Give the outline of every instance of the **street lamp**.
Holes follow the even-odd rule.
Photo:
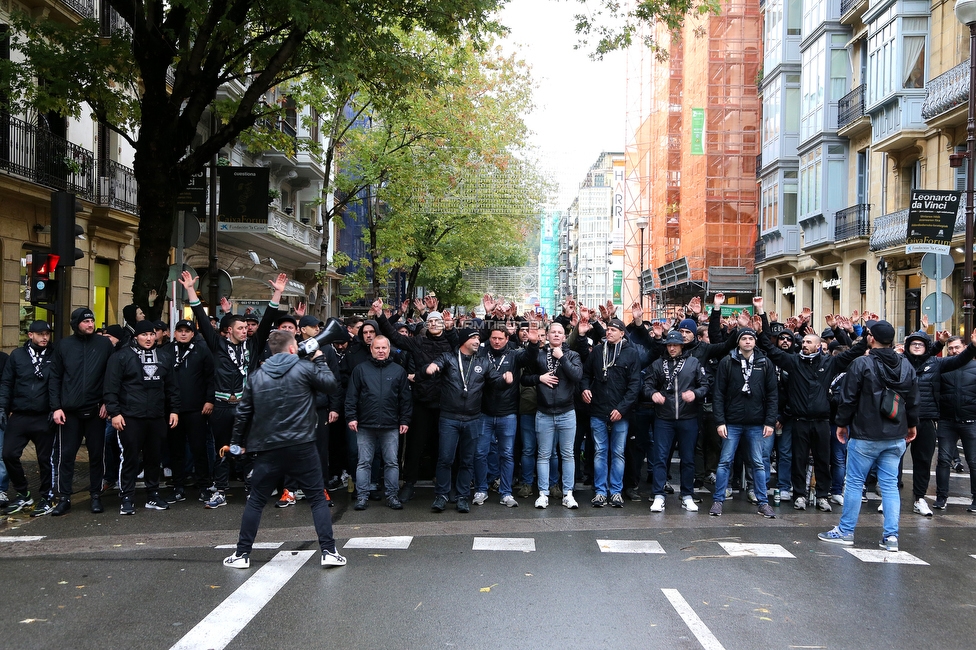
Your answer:
[[[643,284],[644,264],[644,233],[649,224],[647,217],[641,217],[636,220],[636,225],[640,232],[639,249],[639,262],[640,272],[638,284],[639,290],[639,301],[643,311],[644,304],[643,302],[644,290]]]
[[[962,296],[965,333],[967,337],[972,333],[974,289],[973,284],[973,256],[974,234],[973,214],[974,190],[974,150],[976,150],[976,0],[955,0],[954,13],[960,22],[970,28],[970,72],[968,100],[967,137],[967,150],[966,155],[968,159],[966,181],[964,275],[962,281]]]

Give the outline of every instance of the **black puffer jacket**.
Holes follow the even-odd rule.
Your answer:
[[[518,413],[520,397],[520,380],[521,368],[524,364],[527,357],[525,348],[518,347],[510,343],[502,350],[497,352],[486,343],[481,353],[496,373],[503,376],[506,372],[511,372],[513,376],[513,382],[509,384],[503,382],[489,382],[485,387],[482,403],[482,412],[488,416],[501,417]]]
[[[61,340],[55,348],[51,364],[51,373],[49,383],[50,407],[52,411],[61,410],[72,412],[95,412],[103,402],[103,382],[107,363],[115,350],[110,340],[100,335],[84,335],[76,333]]]
[[[927,353],[923,355],[912,355],[906,351],[905,357],[916,371],[919,393],[919,419],[939,419],[941,415],[941,393],[942,377],[967,365],[976,355],[976,346],[969,344],[960,355],[949,357],[935,357]]]
[[[175,379],[180,395],[181,413],[200,412],[206,402],[214,405],[214,365],[213,356],[202,337],[198,336],[188,344],[184,346],[174,341],[163,346],[164,353],[172,360],[175,372]]]
[[[493,370],[487,358],[481,354],[470,356],[458,352],[444,354],[433,362],[440,370],[437,374],[441,375],[441,388],[440,405],[442,418],[464,421],[480,418],[483,393],[486,384],[493,381],[503,381],[500,374]],[[425,367],[422,374],[426,374]]]
[[[951,372],[942,372],[940,383],[940,415],[942,419],[962,422],[976,421],[976,362],[971,361],[959,369]]]
[[[778,411],[778,395],[776,374],[772,363],[757,350],[753,351],[753,368],[749,383],[751,390],[747,393],[743,392],[745,381],[741,366],[741,357],[738,348],[721,360],[715,373],[712,396],[715,425],[761,425],[774,427],[777,419]]]
[[[50,413],[50,400],[48,387],[50,374],[50,365],[53,357],[51,346],[44,348],[33,347],[35,353],[40,354],[40,370],[42,377],[37,377],[31,356],[26,346],[34,346],[29,341],[26,345],[13,350],[3,370],[0,382],[0,410],[4,415],[10,412],[35,413]]]
[[[249,377],[242,399],[237,408],[231,442],[245,448],[249,452],[258,452],[312,442],[316,439],[316,417],[315,396],[317,392],[331,393],[339,385],[321,354],[313,362],[285,352],[274,355]]]
[[[640,354],[635,345],[625,339],[620,341],[619,346],[610,345],[605,341],[597,345],[587,358],[581,383],[581,390],[591,392],[590,413],[592,417],[606,419],[614,409],[626,418],[635,406],[641,389],[641,363]],[[613,363],[604,371],[604,350],[607,350],[608,363]]]
[[[407,350],[412,355],[416,370],[413,389],[415,398],[429,407],[438,409],[440,402],[440,374],[432,376],[426,374],[425,369],[442,355],[457,347],[457,333],[452,329],[436,337],[432,336],[426,331],[414,337],[407,337],[399,334],[386,317],[382,313],[377,319],[381,333],[385,336],[398,348]]]
[[[527,364],[521,378],[522,386],[537,386],[537,411],[549,415],[559,415],[575,409],[574,398],[577,393],[583,374],[582,362],[578,353],[568,349],[568,345],[562,345],[563,357],[557,361],[556,376],[560,381],[556,386],[550,387],[539,382],[540,376],[549,372],[547,359],[549,347],[536,348],[532,347],[528,348]]]
[[[180,396],[175,376],[174,359],[162,348],[155,349],[155,362],[144,364],[134,347],[127,346],[114,353],[107,364],[104,385],[104,399],[108,417],[120,416],[138,418],[161,418],[170,413],[179,413],[181,409]]]
[[[907,437],[907,428],[916,426],[918,422],[918,389],[915,371],[907,360],[890,348],[871,349],[869,356],[861,356],[850,365],[839,390],[836,424],[841,427],[850,427],[850,436],[857,439],[874,440],[893,440]],[[904,401],[904,417],[897,423],[882,416],[880,410],[883,392],[886,386],[897,392]]]
[[[673,385],[668,387],[668,375],[674,372],[675,361],[670,359],[659,359],[653,362],[646,376],[643,387],[643,396],[646,401],[653,404],[656,417],[665,420],[675,420],[694,419],[699,416],[700,406],[710,387],[710,379],[698,360],[683,352],[678,359],[684,359],[683,365],[678,372]],[[679,395],[689,390],[695,392],[696,400],[689,403],[682,400]],[[665,397],[665,403],[661,405],[654,404],[651,400],[653,395],[659,392]],[[666,363],[668,372],[664,372]]]
[[[406,371],[400,366],[389,359],[379,361],[372,358],[365,363],[359,364],[352,372],[346,393],[345,410],[347,421],[356,421],[360,427],[383,428],[387,429],[409,424],[412,414],[412,402],[410,386]]]

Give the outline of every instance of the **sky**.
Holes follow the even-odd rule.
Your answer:
[[[600,61],[591,60],[586,49],[573,50],[578,40],[574,30],[574,16],[580,6],[575,0],[511,0],[501,14],[501,22],[511,30],[505,46],[515,49],[531,67],[536,87],[533,94],[536,108],[526,121],[533,134],[529,143],[539,152],[541,166],[558,182],[558,194],[552,207],[562,211],[569,207],[585,174],[603,151],[623,151],[625,143],[625,102],[626,56],[623,52],[613,53]]]

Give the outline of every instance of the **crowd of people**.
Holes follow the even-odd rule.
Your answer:
[[[72,335],[52,345],[50,325],[41,320],[30,324],[27,344],[0,358],[0,428],[3,432],[2,512],[62,516],[71,510],[75,460],[83,440],[88,449],[90,511],[101,514],[103,493],[118,489],[120,515],[135,514],[137,482],[145,486],[145,508],[159,511],[195,496],[210,510],[227,505],[229,482],[240,479],[248,496],[239,548],[225,563],[245,568],[262,507],[276,493],[276,507],[287,507],[304,497],[312,504],[326,566],[341,566],[328,519],[329,493],[347,487],[358,512],[377,500],[396,510],[415,497],[418,481],[434,481],[433,512],[469,512],[496,491],[500,504],[513,509],[526,499],[542,510],[554,499],[569,510],[580,507],[579,490],[591,491],[590,506],[620,508],[641,500],[642,475],[650,485],[650,513],[663,513],[675,491],[681,509],[696,513],[704,495],[712,494],[708,515],[722,516],[724,502],[739,490],[764,518],[775,518],[781,504],[797,509],[843,510],[837,526],[818,536],[825,542],[851,545],[860,508],[873,484],[881,494],[884,530],[880,546],[897,551],[902,457],[911,445],[913,512],[926,517],[947,507],[950,473],[958,463],[957,443],[963,443],[976,513],[976,333],[969,342],[945,332],[926,334],[927,323],[896,347],[894,327],[874,314],[828,315],[820,332],[808,308],[782,322],[756,297],[747,309],[723,318],[724,295],[716,293],[709,311],[694,297],[678,319],[646,322],[636,302],[625,325],[612,302],[592,310],[569,299],[552,318],[517,312],[514,303],[483,296],[484,315],[455,316],[431,295],[389,309],[376,300],[364,318],[349,316],[328,343],[316,343],[326,324],[299,307],[293,315],[278,308],[287,277],[280,275],[263,316],[234,314],[225,300],[220,321],[207,316],[194,290],[194,277],[182,275],[194,318],[177,322],[172,341],[165,323],[148,321],[135,305],[126,308],[124,322],[96,332],[94,313],[84,306],[71,313]],[[30,486],[20,458],[32,442],[38,457],[39,485]],[[926,499],[936,449],[936,499]],[[679,460],[676,478],[670,474],[675,453]]]

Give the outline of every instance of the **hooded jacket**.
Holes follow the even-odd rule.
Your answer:
[[[347,421],[356,421],[359,427],[390,429],[403,425],[409,425],[412,414],[412,403],[410,385],[406,371],[390,359],[379,361],[371,357],[369,361],[358,365],[352,372],[346,393],[345,410]]]
[[[463,421],[468,421],[480,418],[484,389],[487,383],[503,381],[500,374],[492,368],[487,358],[481,353],[469,356],[456,350],[450,353],[446,353],[432,362],[441,370],[437,373],[442,377],[440,396],[441,418]]]
[[[919,394],[919,419],[939,419],[941,415],[940,409],[941,403],[941,388],[943,375],[964,367],[976,356],[976,346],[968,345],[961,354],[950,357],[939,357],[933,356],[933,347],[927,334],[919,331],[906,338],[905,350],[905,357],[916,371]],[[926,352],[921,355],[910,354],[909,340],[918,339],[926,343]]]
[[[776,374],[772,363],[755,348],[752,360],[752,372],[749,382],[749,393],[743,392],[745,380],[741,367],[742,358],[737,347],[732,353],[721,360],[715,373],[713,393],[713,412],[716,425],[758,425],[774,427],[777,419],[778,411],[778,395]]]
[[[135,346],[127,346],[114,353],[106,366],[104,386],[104,401],[109,418],[119,415],[136,418],[161,418],[170,413],[179,413],[181,409],[180,395],[176,380],[173,359],[163,350],[157,347],[153,352],[156,359],[151,363],[143,363]]]
[[[50,407],[52,411],[61,410],[75,412],[97,414],[97,410],[103,402],[103,382],[107,362],[116,349],[108,338],[97,334],[87,335],[80,334],[77,330],[79,324],[73,315],[71,324],[76,333],[61,340],[54,349],[49,382]]]
[[[351,376],[355,368],[360,364],[369,362],[372,358],[370,347],[363,339],[362,330],[369,324],[378,337],[380,334],[378,323],[374,320],[368,319],[364,321],[362,326],[354,339],[350,342],[346,352],[339,366],[339,377],[344,391],[348,387]]]
[[[331,393],[338,385],[323,356],[319,356],[313,361],[283,352],[274,355],[249,377],[236,412],[231,444],[241,445],[250,453],[314,442],[316,438],[316,419],[315,396],[316,392]]]
[[[674,379],[673,385],[669,386],[668,376],[674,372],[675,361],[669,358],[662,358],[653,362],[643,384],[643,396],[646,401],[653,404],[657,418],[672,421],[676,420],[695,419],[699,416],[700,406],[710,388],[710,379],[699,361],[683,351],[678,360],[683,359],[684,363]],[[688,403],[681,399],[680,395],[690,389],[696,396],[695,401]],[[661,405],[651,403],[652,394],[661,392],[665,398],[665,403]]]
[[[976,421],[976,362],[968,361],[961,367],[951,372],[943,370],[939,381],[940,391],[939,402],[940,418],[944,420],[951,420],[959,422],[969,422]],[[940,360],[944,369],[948,363],[958,359],[969,352],[970,345],[967,350],[955,357],[949,357]]]
[[[213,356],[202,337],[198,335],[186,345],[181,344],[174,340],[161,348],[174,367],[174,378],[180,394],[181,413],[200,412],[205,403],[215,403],[214,370]]]
[[[414,376],[413,392],[416,399],[430,408],[438,408],[440,404],[440,390],[441,378],[440,373],[433,376],[427,375],[424,369],[442,355],[457,348],[457,335],[453,328],[436,337],[430,335],[426,330],[413,337],[406,337],[399,334],[383,313],[376,318],[381,332],[398,348],[409,350],[417,370]]]
[[[591,392],[590,411],[591,417],[607,419],[612,411],[617,411],[625,418],[636,405],[641,390],[641,364],[640,355],[635,345],[623,338],[616,347],[604,341],[596,346],[587,358],[581,383],[581,390]],[[606,350],[607,360],[611,365],[604,370],[604,350]]]
[[[839,391],[836,424],[841,427],[850,427],[850,436],[855,439],[874,440],[893,440],[906,437],[908,428],[918,424],[918,390],[916,374],[910,363],[891,348],[875,348],[866,356],[860,357],[850,364]],[[880,409],[883,393],[886,387],[896,391],[905,402],[904,417],[897,423],[881,416]]]
[[[53,356],[53,345],[49,343],[46,348],[37,348],[29,340],[25,345],[13,350],[2,372],[2,379],[0,379],[0,411],[5,415],[10,412],[46,414],[50,412],[49,380],[51,372],[50,367]],[[41,377],[37,376],[28,346],[32,347],[35,353],[39,355],[39,370]]]

